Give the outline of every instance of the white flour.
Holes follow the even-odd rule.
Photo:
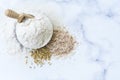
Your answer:
[[[38,12],[36,13],[38,14],[33,13],[32,15],[33,15],[36,17],[32,19],[28,19],[21,23],[17,23],[16,28],[16,36],[18,39],[18,40],[24,47],[32,49],[37,49],[42,47],[46,45],[50,40],[52,36],[53,32],[53,26],[49,19],[44,15],[42,13]]]

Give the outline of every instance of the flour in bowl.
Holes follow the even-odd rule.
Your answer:
[[[43,14],[39,12],[40,13],[34,14],[34,13],[32,14],[36,17],[32,19],[27,19],[25,20],[21,23],[17,23],[16,26],[16,35],[19,41],[24,47],[32,49],[37,49],[42,47],[46,45],[50,40],[52,36],[53,32],[53,28],[52,24],[48,18]]]

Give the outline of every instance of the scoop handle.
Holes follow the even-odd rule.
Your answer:
[[[18,19],[16,20],[20,23],[24,20],[25,16],[22,14],[20,14],[10,9],[8,9],[5,11],[5,15],[11,18]]]
[[[5,11],[5,15],[11,18],[18,19],[20,15],[21,14],[19,14],[16,12],[10,9],[8,9]]]

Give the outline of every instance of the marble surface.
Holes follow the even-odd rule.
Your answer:
[[[32,1],[28,0],[1,0],[0,3],[0,28],[1,26],[0,33],[0,80],[120,80],[120,75],[119,77],[120,71],[120,4],[119,6],[120,0],[36,0]],[[15,9],[19,11],[18,7],[19,8],[23,9],[23,11],[27,8],[37,9],[39,8],[44,11],[44,12],[54,14],[51,16],[58,19],[58,20],[51,18],[54,21],[56,21],[56,25],[59,24],[57,23],[66,25],[68,30],[74,35],[76,39],[79,44],[76,48],[76,50],[75,54],[70,57],[66,59],[58,60],[54,61],[52,65],[51,66],[47,65],[41,68],[35,69],[30,69],[24,65],[23,61],[22,60],[19,56],[12,55],[12,56],[6,53],[6,45],[9,46],[16,46],[16,44],[11,44],[13,43],[8,41],[10,40],[5,40],[9,37],[10,37],[14,38],[12,34],[11,35],[12,29],[12,28],[4,26],[2,26],[6,24],[6,20],[4,14],[4,10],[8,8],[10,8]],[[4,31],[9,28],[9,32]],[[3,34],[8,33],[8,36]]]

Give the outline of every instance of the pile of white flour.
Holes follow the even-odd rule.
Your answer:
[[[29,19],[27,19],[21,23],[17,23],[16,26],[16,35],[17,39],[24,47],[32,49],[37,49],[42,47],[46,45],[50,40],[52,36],[53,32],[53,26],[51,22],[43,13],[37,12],[38,13],[33,13],[31,14],[35,16],[35,18]]]

